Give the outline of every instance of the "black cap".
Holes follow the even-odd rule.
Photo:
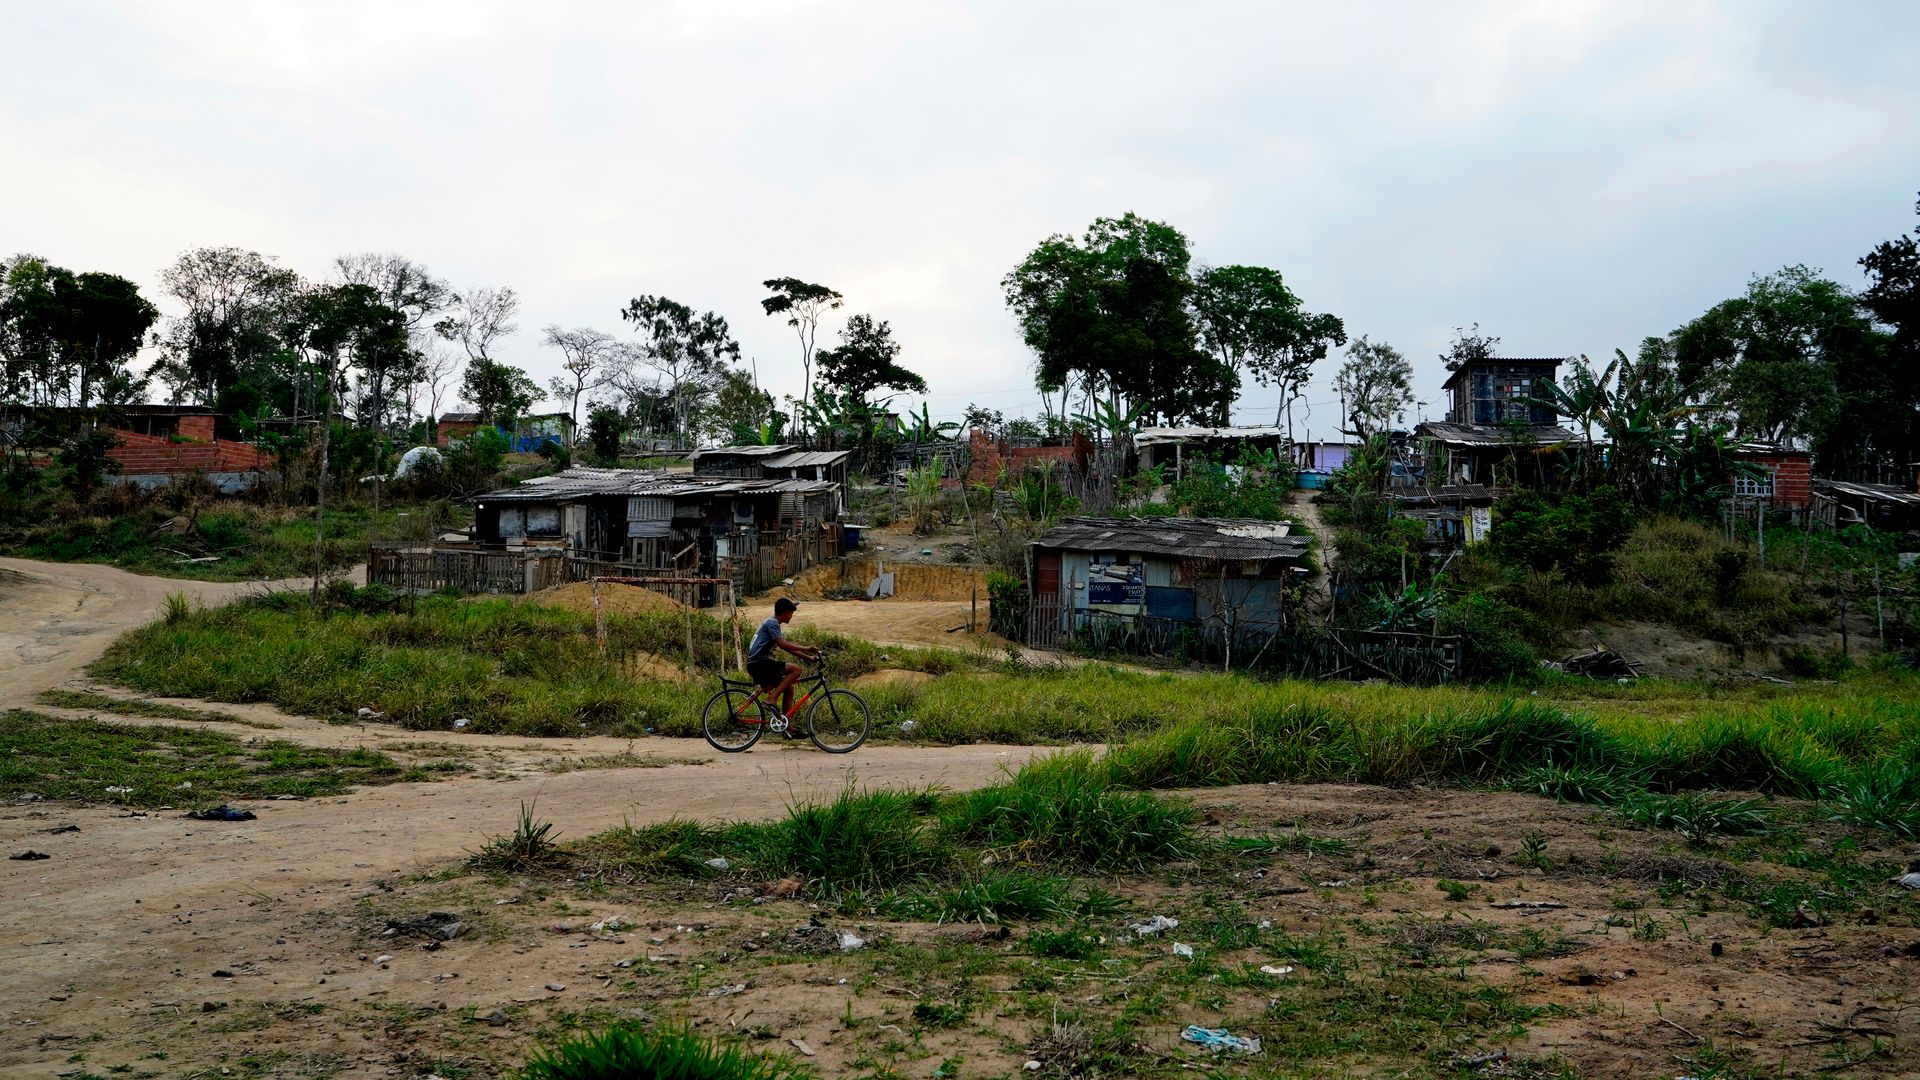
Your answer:
[[[776,614],[784,612],[792,611],[797,609],[797,602],[791,598],[782,596],[776,600],[774,607]]]

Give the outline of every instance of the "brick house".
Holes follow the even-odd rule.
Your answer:
[[[1756,475],[1730,474],[1729,482],[1734,498],[1764,500],[1770,509],[1804,512],[1812,501],[1811,455],[1808,451],[1769,443],[1746,442],[1730,448],[1728,458],[1754,468]]]
[[[1070,445],[1050,446],[1015,446],[1005,439],[991,439],[984,428],[976,426],[969,431],[970,466],[967,479],[973,483],[992,483],[999,475],[1003,464],[1009,474],[1016,476],[1037,465],[1047,469],[1058,463],[1084,471],[1092,452],[1092,444],[1083,433],[1075,432]]]
[[[436,440],[439,446],[446,447],[454,440],[465,440],[471,437],[480,425],[480,415],[476,412],[448,412],[440,416],[436,423]]]
[[[216,438],[217,416],[209,410],[171,410],[164,412],[151,409],[132,414],[128,429],[114,429],[117,445],[106,453],[119,466],[119,481],[150,488],[164,485],[177,475],[201,473],[223,490],[239,490],[251,484],[253,474],[274,468],[273,457],[244,442]]]

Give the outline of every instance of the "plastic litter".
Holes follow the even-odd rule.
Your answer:
[[[467,728],[471,721],[467,718],[462,717],[454,720],[452,726],[454,730],[463,730]]]
[[[1189,1024],[1181,1033],[1182,1039],[1205,1047],[1216,1052],[1224,1051],[1251,1054],[1261,1054],[1261,1042],[1258,1038],[1234,1036],[1225,1029],[1212,1029]]]
[[[104,789],[106,794],[111,795],[117,795],[130,794],[134,789],[129,786],[109,786]],[[22,801],[28,801],[23,799]]]
[[[1903,888],[1911,890],[1920,890],[1920,872],[1909,872],[1896,879],[1896,883]]]
[[[906,720],[901,723],[900,730],[902,734],[911,734],[917,727],[917,721],[913,720]]]
[[[395,958],[389,954],[382,954],[373,961],[376,964],[385,964],[390,962]]]
[[[850,931],[842,931],[838,938],[838,945],[841,951],[855,951],[866,947],[868,940]]]
[[[30,849],[8,856],[11,861],[37,861],[50,859],[51,855]]]
[[[252,811],[235,808],[224,804],[213,808],[185,813],[184,817],[192,820],[233,822],[255,820],[256,816]]]
[[[1266,975],[1278,977],[1287,975],[1294,971],[1293,966],[1284,966],[1262,965],[1259,970]]]
[[[706,997],[715,998],[743,993],[747,988],[746,984],[727,984],[708,990]]]
[[[1044,1065],[1039,1061],[1030,1059],[1024,1063],[1023,1068],[1025,1071],[1038,1072]]]
[[[374,710],[369,707],[362,707],[357,710],[356,717],[361,720],[367,720],[380,719],[384,718],[386,714]]]
[[[1194,949],[1188,944],[1175,942],[1172,946],[1172,953],[1176,956],[1183,958],[1190,959],[1194,957]]]
[[[705,861],[705,865],[717,871],[724,872],[730,870],[731,866],[730,861],[723,857],[716,857]]]
[[[1144,922],[1132,924],[1128,927],[1133,933],[1139,936],[1151,936],[1167,930],[1176,928],[1180,925],[1178,920],[1160,915],[1156,915]]]

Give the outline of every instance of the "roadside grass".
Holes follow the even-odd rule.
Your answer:
[[[0,714],[0,798],[32,793],[48,799],[119,803],[133,806],[204,805],[232,798],[262,798],[280,795],[308,797],[341,794],[359,785],[431,780],[469,767],[453,760],[408,766],[376,751],[310,748],[283,741],[243,742],[220,732],[164,726],[130,726],[92,720],[69,720],[19,709]]]
[[[228,723],[264,730],[278,730],[282,725],[243,718],[233,714],[141,700],[121,698],[99,693],[56,689],[44,691],[36,696],[37,703],[48,706],[122,715],[131,715],[184,721]]]
[[[270,580],[311,575],[314,557],[314,524],[311,509],[265,507],[239,500],[219,500],[193,513],[154,503],[111,517],[51,518],[42,523],[4,531],[5,554],[52,561],[105,563],[136,573],[211,581]],[[332,572],[364,561],[370,538],[426,540],[446,529],[464,527],[472,513],[464,504],[441,501],[389,504],[376,515],[369,504],[351,502],[328,508],[322,552],[325,569]]]

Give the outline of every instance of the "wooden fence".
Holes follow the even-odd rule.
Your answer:
[[[1082,648],[1091,651],[1209,663],[1307,678],[1382,679],[1400,683],[1426,684],[1450,682],[1458,677],[1463,646],[1460,637],[1401,631],[1359,630],[1296,622],[1286,626],[1269,620],[1237,620],[1228,625],[1074,608],[1071,596],[1045,592],[1034,596],[1028,619],[1027,644],[1038,649]]]
[[[657,580],[691,576],[690,572],[683,573],[616,562],[574,558],[558,552],[490,552],[467,549],[425,549],[376,545],[369,548],[368,583],[382,585],[401,591],[428,593],[449,589],[465,593],[524,593],[599,577],[644,576]],[[664,584],[653,587],[686,603],[694,594],[688,587]]]

